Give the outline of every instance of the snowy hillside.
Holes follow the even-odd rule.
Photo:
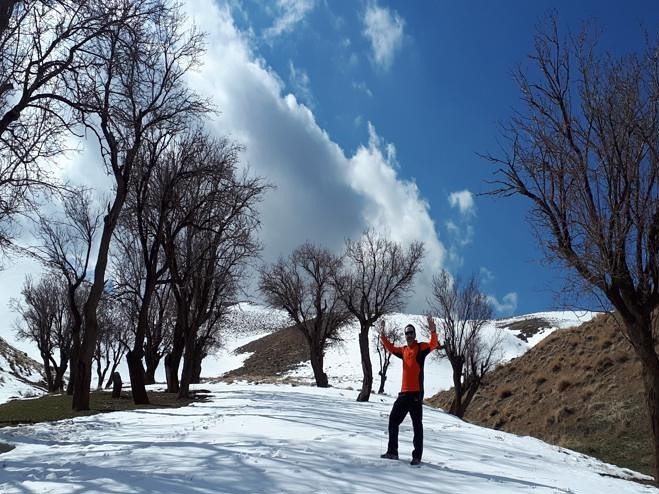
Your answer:
[[[53,494],[92,493],[173,493],[284,494],[333,493],[352,494],[381,493],[506,494],[524,493],[623,494],[659,492],[651,487],[613,477],[642,478],[637,474],[605,464],[580,454],[550,446],[531,437],[520,437],[467,424],[437,409],[424,408],[425,441],[424,462],[419,469],[408,464],[412,446],[409,418],[401,425],[400,461],[379,459],[386,446],[386,425],[393,398],[381,396],[369,403],[357,403],[352,393],[340,390],[268,385],[218,384],[209,386],[211,401],[182,408],[109,413],[59,422],[0,429],[0,441],[17,446],[1,456],[0,493],[47,492]]]
[[[241,367],[250,354],[234,352],[236,348],[291,324],[290,320],[284,312],[249,303],[241,303],[231,309],[226,324],[222,348],[204,360],[202,370],[202,377],[217,377],[228,371]],[[520,355],[555,330],[578,325],[591,319],[597,313],[587,312],[545,312],[489,322],[485,328],[487,336],[492,339],[497,331],[501,332],[503,339],[502,351],[499,359],[504,361]],[[33,384],[42,380],[38,364],[0,339],[0,404],[16,397],[41,395],[44,389]],[[362,374],[357,336],[359,328],[355,322],[342,330],[343,341],[328,348],[325,360],[325,369],[333,387],[361,389]],[[451,388],[450,364],[431,358],[426,362],[426,396],[430,396],[441,390]],[[547,327],[526,342],[516,337],[518,332],[505,329],[525,321],[540,319],[548,323]],[[387,324],[402,327],[409,323],[416,324],[420,341],[429,338],[424,332],[425,318],[419,315],[393,314],[386,318]],[[399,391],[401,376],[399,359],[392,358],[385,390],[389,395]],[[313,383],[313,372],[308,361],[289,374],[302,382]],[[379,367],[378,355],[372,346],[371,355],[374,372],[374,386],[376,390],[379,385],[378,371]],[[165,375],[161,365],[156,375],[157,381],[164,381]],[[118,369],[125,377],[128,373],[124,362]],[[29,362],[34,364],[20,366],[19,362]],[[12,349],[2,353],[2,346]],[[306,345],[301,336],[299,345]],[[439,326],[440,341],[443,333]]]
[[[487,339],[492,340],[497,334],[501,336],[502,345],[497,361],[506,361],[519,356],[557,329],[577,326],[593,318],[598,313],[590,312],[574,312],[567,311],[537,313],[501,320],[491,321],[483,328]],[[235,354],[234,350],[252,340],[267,334],[268,329],[262,326],[264,321],[279,321],[284,323],[278,326],[290,324],[283,313],[255,305],[242,304],[238,310],[244,327],[256,328],[250,332],[241,331],[237,334],[228,333],[224,342],[225,347],[214,356],[203,361],[202,376],[214,377],[241,366],[243,361],[249,357],[248,353]],[[331,386],[347,389],[361,389],[362,373],[359,349],[357,338],[359,327],[356,322],[344,328],[342,334],[343,341],[328,348],[325,358],[325,371],[328,375]],[[425,384],[426,396],[430,396],[441,390],[448,389],[452,386],[450,364],[445,360],[431,358],[426,361],[425,370]],[[428,340],[428,336],[424,329],[426,324],[424,316],[405,314],[393,314],[386,317],[386,324],[401,328],[410,323],[417,327],[417,334],[420,341]],[[393,357],[386,378],[385,393],[394,394],[399,391],[401,382],[401,361]],[[526,342],[517,337],[520,331],[506,329],[518,327],[526,321],[532,321],[541,326],[540,331]],[[288,374],[310,384],[314,382],[311,364],[307,362]],[[371,358],[374,370],[374,389],[379,387],[379,362],[377,353],[372,344],[371,351]],[[443,336],[441,325],[437,325],[440,342]],[[300,336],[300,345],[305,345],[304,339]]]
[[[41,365],[30,358],[10,345],[0,337],[0,404],[12,399],[19,398],[39,396],[45,393],[45,384],[43,378]]]

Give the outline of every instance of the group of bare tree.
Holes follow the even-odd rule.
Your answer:
[[[373,376],[369,345],[369,331],[374,322],[383,315],[402,307],[406,295],[412,289],[414,277],[420,268],[423,252],[423,244],[413,241],[406,250],[399,244],[371,230],[367,230],[358,240],[347,240],[344,254],[339,258],[325,249],[309,244],[297,248],[291,256],[261,269],[260,288],[270,304],[287,312],[307,341],[316,382],[318,386],[328,386],[328,379],[323,370],[323,358],[327,342],[337,338],[339,328],[350,319],[357,319],[360,325],[359,340],[363,378],[362,389],[357,397],[358,401],[368,401],[372,390]]]
[[[17,217],[36,211],[40,193],[56,191],[63,193],[63,216],[41,218],[37,232],[40,244],[33,252],[63,281],[70,338],[70,372],[74,410],[88,409],[93,360],[100,382],[111,372],[122,352],[126,351],[135,402],[148,403],[144,386],[165,352],[169,356],[170,391],[179,391],[178,370],[185,350],[180,393],[186,396],[190,382],[199,374],[201,358],[218,341],[215,332],[226,305],[238,290],[246,261],[260,249],[254,236],[259,222],[255,207],[264,189],[262,182],[238,173],[238,147],[228,141],[211,139],[203,130],[203,118],[212,108],[186,85],[184,75],[197,64],[204,48],[201,34],[187,28],[179,5],[167,0],[99,0],[7,1],[0,8],[0,193],[0,248],[10,247]],[[63,153],[67,137],[87,135],[90,147],[99,149],[97,160],[114,182],[104,209],[95,208],[90,193],[57,183],[49,170],[49,160]],[[30,320],[39,315],[22,311]]]

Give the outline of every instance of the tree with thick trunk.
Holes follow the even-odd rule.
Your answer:
[[[357,401],[368,401],[372,392],[373,376],[369,347],[369,330],[380,317],[401,308],[405,297],[412,288],[415,275],[419,271],[425,248],[421,242],[413,242],[405,249],[401,245],[378,234],[372,230],[367,230],[358,241],[347,240],[343,267],[333,279],[333,284],[347,308],[359,322],[360,330],[358,335],[363,376],[362,388],[358,394]]]
[[[92,252],[97,233],[100,227],[101,215],[93,203],[91,193],[84,189],[74,189],[63,194],[63,214],[40,215],[36,234],[40,244],[33,248],[33,253],[41,262],[61,275],[65,281],[68,310],[67,318],[68,326],[67,331],[70,343],[68,348],[60,349],[60,356],[63,350],[71,364],[67,393],[71,395],[76,376],[74,362],[78,355],[83,324],[82,306],[90,288],[86,282]]]
[[[323,367],[324,356],[327,344],[339,338],[338,330],[351,318],[351,314],[347,309],[332,283],[341,265],[341,259],[325,249],[307,243],[295,249],[287,259],[281,258],[271,266],[264,266],[260,269],[259,288],[271,306],[285,311],[294,323],[294,327],[301,333],[307,345],[317,387],[329,387],[328,379]]]
[[[238,174],[238,154],[241,148],[225,139],[213,140],[203,132],[195,131],[175,143],[179,151],[168,163],[168,168],[163,170],[164,176],[171,177],[166,181],[172,206],[164,220],[163,248],[177,310],[172,352],[167,356],[166,362],[169,391],[175,390],[178,368],[182,354],[183,366],[178,391],[179,397],[187,398],[191,382],[195,374],[196,351],[204,346],[199,344],[200,330],[211,331],[219,325],[228,303],[236,299],[247,263],[258,253],[260,246],[256,238],[259,225],[259,216],[256,207],[266,187],[260,179]]]
[[[600,52],[587,31],[566,41],[560,37],[557,19],[553,16],[548,25],[536,33],[533,71],[517,71],[517,77],[525,107],[513,117],[505,136],[508,140],[505,156],[486,156],[497,165],[499,176],[494,194],[506,196],[517,195],[527,198],[532,205],[532,219],[548,258],[567,267],[581,285],[588,288],[617,311],[623,323],[621,327],[641,362],[644,387],[654,441],[656,479],[659,479],[659,358],[655,348],[659,302],[659,45],[649,46],[647,52],[618,58]]]
[[[74,384],[73,405],[74,410],[88,410],[91,375],[91,360],[98,336],[97,308],[105,287],[105,277],[111,241],[131,185],[131,176],[140,152],[148,137],[166,125],[172,133],[180,131],[189,123],[191,115],[199,115],[208,111],[208,107],[185,84],[184,78],[187,71],[197,63],[202,50],[200,34],[194,33],[181,34],[183,20],[180,8],[166,0],[146,0],[138,3],[121,0],[106,7],[114,20],[112,26],[91,42],[84,53],[93,61],[67,79],[67,83],[74,88],[75,108],[79,111],[86,130],[95,136],[105,168],[114,179],[114,193],[109,202],[102,229],[90,291],[84,306],[84,331],[75,365],[76,379]],[[134,398],[137,403],[147,403],[142,362],[143,350],[138,346],[127,355]]]

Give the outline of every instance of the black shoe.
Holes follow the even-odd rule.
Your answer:
[[[398,460],[399,459],[398,454],[387,452],[383,454],[382,453],[381,458],[386,459]]]
[[[410,463],[412,465],[416,466],[421,464],[421,459],[417,458],[413,458]]]

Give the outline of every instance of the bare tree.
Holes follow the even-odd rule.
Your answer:
[[[145,384],[155,384],[155,373],[162,359],[172,346],[173,328],[175,323],[176,307],[175,301],[171,291],[171,286],[167,284],[157,286],[153,302],[150,307],[149,316],[149,323],[144,345],[145,363]]]
[[[445,332],[443,349],[452,367],[454,397],[449,408],[449,413],[462,418],[480,386],[484,377],[495,365],[501,349],[501,338],[498,331],[488,339],[483,331],[484,326],[492,317],[492,308],[485,294],[480,291],[475,277],[471,276],[463,285],[461,280],[453,278],[444,270],[433,278],[433,289],[432,310],[440,319]]]
[[[131,268],[126,271],[121,266],[119,275],[123,280],[122,285],[130,288],[137,308],[133,345],[127,356],[133,398],[136,404],[144,404],[148,403],[145,385],[153,376],[156,368],[149,369],[152,375],[148,377],[141,360],[145,355],[145,342],[152,342],[151,330],[159,328],[152,325],[151,317],[154,313],[151,306],[159,282],[168,269],[162,250],[164,223],[167,213],[173,206],[170,196],[172,185],[158,180],[164,176],[166,182],[172,178],[167,175],[167,167],[162,165],[163,170],[158,170],[159,165],[172,159],[177,159],[173,156],[180,147],[169,145],[175,136],[168,134],[168,127],[161,129],[157,127],[145,137],[143,146],[139,149],[135,162],[135,171],[130,179],[125,206],[122,212],[115,237],[119,246],[118,250],[123,258],[120,263]],[[151,353],[151,360],[156,355]]]
[[[97,385],[97,390],[103,389],[103,384],[107,376],[109,383],[120,362],[130,348],[127,344],[125,321],[121,317],[120,299],[105,292],[98,309],[99,336],[92,361],[96,363]]]
[[[91,361],[98,334],[97,308],[103,293],[111,239],[126,199],[134,166],[145,139],[153,131],[167,127],[171,135],[188,126],[192,117],[208,111],[207,105],[188,89],[184,81],[185,73],[197,64],[202,48],[202,37],[194,32],[183,34],[184,19],[179,7],[166,0],[146,0],[139,2],[119,0],[108,7],[115,23],[88,45],[86,53],[92,62],[66,80],[73,87],[78,109],[86,129],[96,137],[106,169],[115,181],[114,195],[109,203],[103,224],[91,288],[84,307],[85,323],[80,353],[76,363],[77,378],[74,386],[73,409],[88,410],[91,376]]]
[[[80,340],[83,323],[82,304],[83,297],[88,294],[88,287],[83,286],[86,279],[93,247],[100,225],[101,215],[95,208],[89,191],[77,188],[63,195],[63,217],[59,215],[40,216],[36,235],[41,244],[33,249],[34,255],[43,263],[60,274],[65,281],[68,306],[67,320],[68,324],[67,332],[71,340],[71,347],[65,351],[72,363],[70,373],[68,393],[72,394],[72,386],[76,378],[76,370],[73,363],[77,358],[80,347]]]
[[[383,394],[387,377],[387,373],[391,360],[392,355],[383,345],[379,333],[374,333],[373,338],[374,346],[378,355],[379,363],[379,369],[378,374],[380,377],[380,383],[378,391],[378,394]],[[399,326],[390,324],[386,326],[383,332],[387,339],[394,345],[402,341],[402,328]]]
[[[357,318],[360,324],[359,342],[363,373],[363,383],[357,401],[368,401],[372,390],[373,376],[369,348],[369,328],[382,316],[401,308],[405,297],[412,288],[414,277],[419,270],[424,251],[423,244],[419,242],[412,242],[407,249],[395,242],[382,237],[372,230],[367,230],[358,241],[347,240],[344,267],[334,278],[333,283],[341,298],[350,312]]]
[[[162,170],[172,179],[169,197],[173,207],[164,224],[163,245],[177,311],[172,350],[165,360],[169,391],[178,391],[180,397],[187,397],[198,361],[200,328],[214,326],[213,318],[236,297],[248,262],[257,254],[260,248],[256,235],[259,225],[259,216],[256,207],[266,187],[260,179],[247,177],[237,171],[239,147],[225,139],[213,140],[202,133],[196,133],[178,143],[181,153],[175,155],[179,159],[171,159],[168,170]],[[180,386],[178,384],[178,368],[184,357]]]
[[[643,380],[654,442],[656,478],[659,478],[659,357],[656,351],[656,312],[659,306],[659,45],[651,46],[641,55],[631,54],[621,58],[598,54],[596,45],[587,31],[568,41],[561,38],[557,20],[554,16],[545,28],[536,32],[532,72],[517,71],[517,78],[526,107],[513,118],[507,133],[507,152],[503,157],[488,156],[498,166],[499,188],[492,192],[502,196],[518,195],[528,198],[533,206],[531,221],[539,233],[547,257],[565,266],[598,296],[618,311],[623,322],[621,328],[641,361]]]
[[[36,344],[43,362],[45,376],[49,392],[62,391],[64,384],[63,377],[67,367],[70,344],[70,333],[67,323],[68,304],[66,298],[66,291],[62,284],[61,279],[56,274],[48,273],[36,283],[30,276],[26,277],[21,293],[23,301],[12,299],[10,305],[14,311],[20,314],[22,322],[17,324],[17,336],[22,339],[30,340]],[[57,361],[55,353],[58,349],[60,357]]]
[[[38,192],[54,188],[57,182],[48,169],[48,160],[62,152],[62,137],[73,130],[79,119],[71,107],[71,92],[65,80],[67,76],[82,70],[91,62],[84,54],[94,40],[117,22],[101,0],[5,0],[0,7],[0,126],[0,249],[7,247],[12,238],[12,221],[17,214],[28,214],[35,209]]]
[[[328,343],[339,338],[338,330],[352,317],[332,283],[341,265],[341,260],[326,249],[314,245],[310,243],[306,243],[294,250],[290,257],[286,259],[282,258],[271,266],[263,266],[260,270],[259,288],[272,307],[285,310],[293,321],[295,327],[306,339],[315,380],[318,387],[328,387],[328,378],[323,368],[325,350]]]

